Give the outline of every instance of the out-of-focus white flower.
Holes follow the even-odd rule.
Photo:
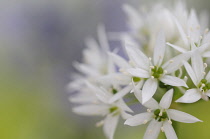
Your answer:
[[[192,9],[186,23],[184,24],[179,21],[178,18],[174,17],[174,20],[176,24],[183,42],[184,44],[180,46],[175,45],[168,42],[167,44],[172,47],[178,51],[182,53],[184,53],[188,51],[196,50],[198,52],[203,53],[201,54],[205,57],[210,57],[210,52],[206,52],[206,51],[210,46],[210,34],[208,31],[208,29],[204,30],[203,31],[203,27],[201,27],[197,16],[195,10]]]
[[[176,101],[176,102],[187,103],[192,103],[197,101],[201,99],[201,98],[207,101],[208,99],[209,101],[210,93],[210,71],[205,77],[205,69],[207,66],[207,64],[205,63],[203,63],[203,61],[201,57],[198,53],[194,53],[191,59],[191,65],[193,66],[190,66],[190,64],[184,61],[184,65],[186,70],[193,82],[196,87],[188,90],[187,91],[183,96]]]
[[[163,132],[165,132],[167,138],[170,139],[178,139],[176,134],[172,126],[172,122],[171,119],[175,121],[186,123],[190,123],[201,122],[201,120],[200,120],[195,117],[191,115],[177,110],[171,109],[168,108],[170,107],[173,95],[173,89],[172,89],[168,91],[167,91],[165,95],[162,98],[159,104],[158,105],[157,101],[152,98],[146,103],[146,107],[148,107],[148,108],[147,112],[139,114],[127,119],[125,122],[126,125],[132,126],[136,126],[148,123],[150,121],[151,121],[148,126],[146,132],[144,136],[144,139],[155,139],[158,137],[159,133],[162,129]],[[136,94],[140,96],[137,96],[137,97],[141,102],[141,97],[139,93]]]
[[[82,63],[76,62],[74,62],[74,67],[81,73],[76,75],[78,75],[79,76],[74,76],[73,81],[69,83],[68,87],[70,91],[74,90],[78,91],[84,87],[84,84],[86,81],[87,80],[94,83],[97,83],[97,79],[104,75],[109,74],[115,72],[115,68],[113,63],[109,57],[108,54],[110,48],[109,47],[109,46],[106,34],[105,28],[103,25],[99,25],[98,28],[98,37],[99,43],[98,45],[97,41],[90,37],[86,39],[86,43],[87,47],[83,52],[83,61]]]
[[[182,64],[182,60],[187,60],[190,56],[190,54],[182,54],[175,57],[168,61],[163,64],[163,61],[165,53],[165,37],[163,32],[160,32],[158,35],[155,47],[153,52],[153,58],[149,58],[141,51],[138,48],[126,46],[126,50],[130,59],[130,62],[133,63],[134,67],[135,68],[131,68],[127,69],[127,72],[133,76],[142,79],[144,78],[146,80],[143,86],[142,93],[142,103],[144,103],[151,99],[152,97],[155,93],[157,89],[159,81],[160,81],[168,85],[175,86],[183,86],[187,87],[185,81],[177,77],[171,76],[170,74],[177,70]]]
[[[97,124],[97,126],[103,125],[103,129],[105,134],[109,139],[113,139],[114,133],[119,120],[119,118],[120,116],[125,119],[129,118],[131,116],[125,112],[133,112],[125,103],[122,99],[120,99],[117,101],[113,103],[110,103],[110,97],[111,99],[113,95],[119,91],[113,88],[111,90],[107,90],[103,88],[100,88],[92,84],[87,82],[87,85],[89,89],[98,99],[98,101],[81,105],[73,108],[73,112],[77,113],[78,114],[92,116],[105,116],[105,119]]]

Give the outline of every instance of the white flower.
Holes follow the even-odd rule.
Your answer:
[[[125,122],[126,125],[132,126],[136,126],[140,125],[145,124],[150,121],[151,121],[148,126],[146,132],[144,136],[144,139],[156,139],[158,136],[161,129],[164,133],[165,132],[167,138],[170,139],[177,139],[177,136],[172,126],[172,120],[185,123],[191,123],[200,122],[202,121],[193,116],[189,114],[173,109],[169,109],[169,107],[170,107],[173,95],[173,89],[172,89],[168,91],[167,91],[165,95],[162,98],[159,104],[153,98],[146,103],[145,103],[148,108],[147,112],[139,114],[127,119]],[[139,94],[137,97],[138,99],[142,97]]]
[[[181,54],[171,59],[163,64],[163,61],[165,53],[165,37],[163,32],[160,32],[158,35],[155,47],[154,48],[153,59],[147,57],[143,52],[138,49],[134,47],[129,46],[131,47],[126,46],[126,50],[130,59],[130,61],[134,66],[134,68],[130,68],[126,71],[133,76],[142,79],[144,78],[146,80],[143,86],[142,93],[142,103],[144,103],[151,99],[152,97],[155,93],[157,89],[159,81],[160,81],[168,85],[175,86],[183,86],[187,87],[185,81],[177,77],[176,77],[169,75],[178,69],[179,69],[182,64],[182,60],[186,60],[190,58],[190,53],[187,53]]]
[[[207,66],[207,65],[205,62],[204,64],[202,58],[198,53],[194,53],[191,59],[191,62],[192,66],[190,66],[190,64],[186,62],[184,62],[184,65],[186,70],[193,82],[196,87],[197,88],[194,88],[187,90],[185,94],[180,98],[175,102],[189,103],[192,103],[197,101],[201,99],[208,100],[210,96],[210,71],[205,77],[205,69]]]
[[[82,59],[84,60],[80,63],[78,62],[74,62],[73,64],[77,71],[79,71],[79,73],[77,73],[77,76],[73,76],[73,78],[71,82],[70,82],[68,86],[68,90],[75,91],[79,91],[83,88],[86,81],[89,81],[95,84],[99,83],[98,82],[97,78],[98,79],[102,76],[113,73],[116,71],[114,65],[112,61],[109,57],[107,53],[109,52],[109,45],[106,34],[105,28],[103,25],[99,25],[98,28],[98,37],[99,45],[98,42],[96,40],[90,37],[86,39],[86,41],[87,49],[86,47],[83,51]]]
[[[194,10],[192,9],[186,23],[182,23],[175,17],[174,16],[174,20],[176,24],[182,39],[184,43],[182,46],[182,47],[172,44],[168,42],[167,44],[172,47],[178,51],[182,53],[186,53],[185,52],[195,50],[203,55],[203,57],[210,57],[210,52],[206,51],[209,48],[210,44],[210,34],[207,28],[204,32],[203,27],[201,27],[197,16]]]
[[[73,108],[73,112],[77,113],[78,114],[92,116],[105,116],[105,119],[98,123],[97,122],[97,126],[102,126],[103,124],[103,129],[105,134],[108,139],[113,139],[114,133],[119,120],[119,118],[120,116],[125,119],[129,118],[131,116],[125,112],[133,112],[125,103],[122,99],[120,99],[117,101],[113,103],[110,103],[110,97],[111,99],[113,95],[119,91],[113,88],[109,90],[103,89],[105,88],[100,88],[92,84],[87,82],[87,85],[89,89],[98,99],[98,101],[81,105]]]

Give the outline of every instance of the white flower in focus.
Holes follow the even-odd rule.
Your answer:
[[[91,91],[95,94],[98,99],[98,101],[81,105],[73,108],[73,112],[74,112],[81,115],[94,116],[105,116],[105,119],[95,125],[100,126],[104,125],[103,126],[103,129],[105,134],[108,139],[113,139],[114,133],[116,129],[119,119],[120,116],[125,119],[129,118],[131,116],[125,112],[133,112],[125,103],[122,99],[120,99],[117,101],[113,103],[111,103],[109,102],[111,97],[116,93],[119,91],[113,88],[111,90],[107,90],[103,88],[100,88],[90,83],[87,83],[87,85]]]
[[[201,98],[207,101],[208,99],[209,101],[210,93],[210,71],[206,76],[205,69],[207,66],[207,65],[205,62],[204,64],[202,58],[198,53],[194,53],[191,59],[191,61],[192,67],[189,63],[185,62],[184,63],[185,68],[186,70],[193,82],[196,87],[197,88],[194,88],[187,90],[183,96],[176,101],[176,102],[187,103],[192,103],[197,101],[201,99]]]
[[[126,125],[132,126],[136,126],[148,123],[150,120],[150,122],[147,128],[146,132],[144,136],[144,139],[156,139],[162,129],[163,133],[164,131],[167,138],[168,139],[178,139],[176,134],[172,126],[172,120],[185,123],[190,123],[201,122],[201,120],[200,120],[195,117],[191,115],[177,110],[171,109],[168,108],[170,107],[173,95],[173,89],[170,90],[166,92],[166,93],[162,98],[159,104],[153,98],[148,101],[145,106],[149,108],[148,109],[147,112],[139,114],[127,119],[125,122]],[[139,94],[137,97],[138,99],[142,97]]]
[[[190,56],[190,53],[187,53],[181,54],[171,59],[167,62],[163,63],[163,61],[165,53],[165,37],[163,32],[160,32],[158,35],[155,47],[154,49],[153,58],[149,58],[141,51],[137,48],[133,47],[129,46],[131,47],[126,46],[126,50],[131,62],[134,66],[133,67],[135,68],[130,68],[126,70],[126,71],[134,77],[139,77],[140,79],[144,79],[146,80],[143,86],[142,93],[142,102],[143,104],[153,97],[156,91],[160,80],[162,82],[165,84],[172,86],[182,86],[187,87],[185,81],[177,77],[176,77],[169,75],[178,69],[182,66],[182,61],[184,60],[188,60]]]

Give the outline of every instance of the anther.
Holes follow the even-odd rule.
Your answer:
[[[149,58],[150,62],[152,59],[150,56]]]
[[[96,127],[100,127],[104,125],[104,121],[103,120],[101,121],[96,123]]]
[[[154,79],[154,76],[151,76],[152,79]]]
[[[144,119],[143,124],[145,124],[149,121],[145,120]]]
[[[204,68],[207,68],[208,65],[206,64],[208,63],[204,63]]]
[[[164,128],[162,127],[161,126],[161,131],[164,132]]]
[[[188,78],[187,76],[184,76],[184,81],[187,82]]]
[[[171,60],[168,62],[172,63],[175,61]]]
[[[167,123],[172,124],[172,121],[170,120],[167,121],[169,122]]]
[[[205,30],[205,33],[208,33],[209,31],[209,29],[207,27]]]
[[[151,109],[147,109],[147,112],[151,113]]]

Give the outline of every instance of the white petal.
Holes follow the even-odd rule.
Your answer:
[[[177,18],[173,16],[173,18],[177,27],[182,39],[187,47],[188,44],[188,41],[187,36],[183,28],[180,23],[177,19]]]
[[[145,70],[138,68],[129,68],[131,69],[127,69],[127,72],[136,77],[145,78],[149,78],[150,76],[149,72]]]
[[[209,71],[206,76],[205,78],[209,83],[210,81],[210,71]]]
[[[112,116],[110,113],[106,118],[104,122],[103,130],[105,134],[108,139],[113,139],[114,134],[119,120],[119,115]]]
[[[196,85],[200,82],[200,80],[199,82],[192,68],[189,64],[190,63],[183,61],[185,62],[183,62],[186,70],[188,74],[192,80],[195,86]]]
[[[164,57],[165,51],[165,42],[166,44],[165,40],[165,36],[163,31],[160,31],[158,34],[156,42],[154,49],[153,58],[154,65],[160,66]]]
[[[165,93],[161,100],[159,104],[162,108],[167,109],[170,107],[173,96],[173,89],[171,89]]]
[[[202,56],[205,57],[210,57],[210,51],[206,51],[208,52],[204,52]]]
[[[149,78],[151,79],[146,80],[146,81],[143,87],[142,92],[142,102],[143,104],[148,101],[148,100],[152,98],[152,97],[155,93],[157,89],[158,83],[159,82],[155,79]]]
[[[106,53],[109,49],[109,47],[108,40],[106,35],[105,26],[103,24],[99,24],[101,25],[98,25],[98,30],[97,28],[98,34],[98,38],[101,46],[104,50]]]
[[[181,61],[186,61],[190,58],[191,54],[191,52],[186,52],[188,53],[184,53],[177,56],[171,59],[165,63],[162,67],[163,69],[167,71],[167,73],[172,73],[178,69],[183,65],[183,62]]]
[[[154,99],[152,98],[149,100],[145,103],[144,102],[144,106],[152,110],[158,109],[159,107],[158,102]],[[139,101],[140,102],[142,103],[142,92],[140,89],[139,91],[135,91],[134,94],[135,96]]]
[[[199,91],[196,89],[190,89],[188,90],[187,90],[185,94],[180,98],[177,100],[176,101],[176,102],[187,103],[193,103],[199,100],[200,98],[201,100],[201,95]]]
[[[178,139],[178,138],[174,130],[174,129],[171,124],[167,121],[166,120],[163,124],[163,128],[166,136],[167,138],[168,139]]]
[[[139,49],[132,46],[126,46],[126,51],[130,59],[131,60],[139,67],[146,70],[149,68],[149,62],[150,62],[147,56],[141,51]]]
[[[187,52],[187,50],[183,48],[176,45],[174,45],[168,42],[169,43],[165,43],[168,45],[180,52],[183,53]]]
[[[116,104],[121,110],[129,112],[133,112],[133,110],[131,110],[128,106],[128,104],[127,106],[123,99],[120,99],[119,102],[118,100]]]
[[[180,111],[172,109],[168,109],[167,112],[170,118],[176,121],[185,123],[189,123],[202,122],[202,121],[195,117],[187,113]]]
[[[138,114],[126,120],[124,124],[127,125],[132,126],[136,126],[140,125],[145,124],[152,119],[153,114],[151,113],[145,112],[147,113],[144,113]]]
[[[158,135],[159,135],[161,126],[162,126],[162,122],[159,122],[155,120],[152,120],[148,126],[143,139],[157,139]]]
[[[88,82],[86,82],[87,87],[94,93],[95,93],[96,97],[101,101],[105,103],[107,103],[111,96],[112,96],[111,93],[104,89],[98,87]]]
[[[132,85],[129,85],[125,87],[114,95],[109,101],[109,103],[112,103],[118,100],[119,99],[120,99],[130,92],[133,87]]]
[[[184,80],[180,79],[180,78],[168,75],[165,75],[161,78],[160,79],[161,81],[166,84],[173,86],[181,86],[188,87]]]
[[[91,104],[87,105],[84,105],[73,108],[73,112],[81,115],[93,116],[98,115],[102,115],[102,116],[108,113],[109,111],[109,107],[106,105],[98,105]]]
[[[120,68],[125,69],[126,68],[130,68],[131,67],[126,60],[114,53],[109,53],[109,54],[113,60],[116,65]]]
[[[202,78],[203,80],[204,73],[203,75],[204,70],[204,66],[202,58],[199,53],[195,52],[191,58],[192,67],[199,82]]]
[[[88,76],[96,76],[100,75],[99,71],[97,71],[97,70],[93,68],[88,65],[79,63],[78,62],[74,62],[73,65],[76,69],[85,74]]]

